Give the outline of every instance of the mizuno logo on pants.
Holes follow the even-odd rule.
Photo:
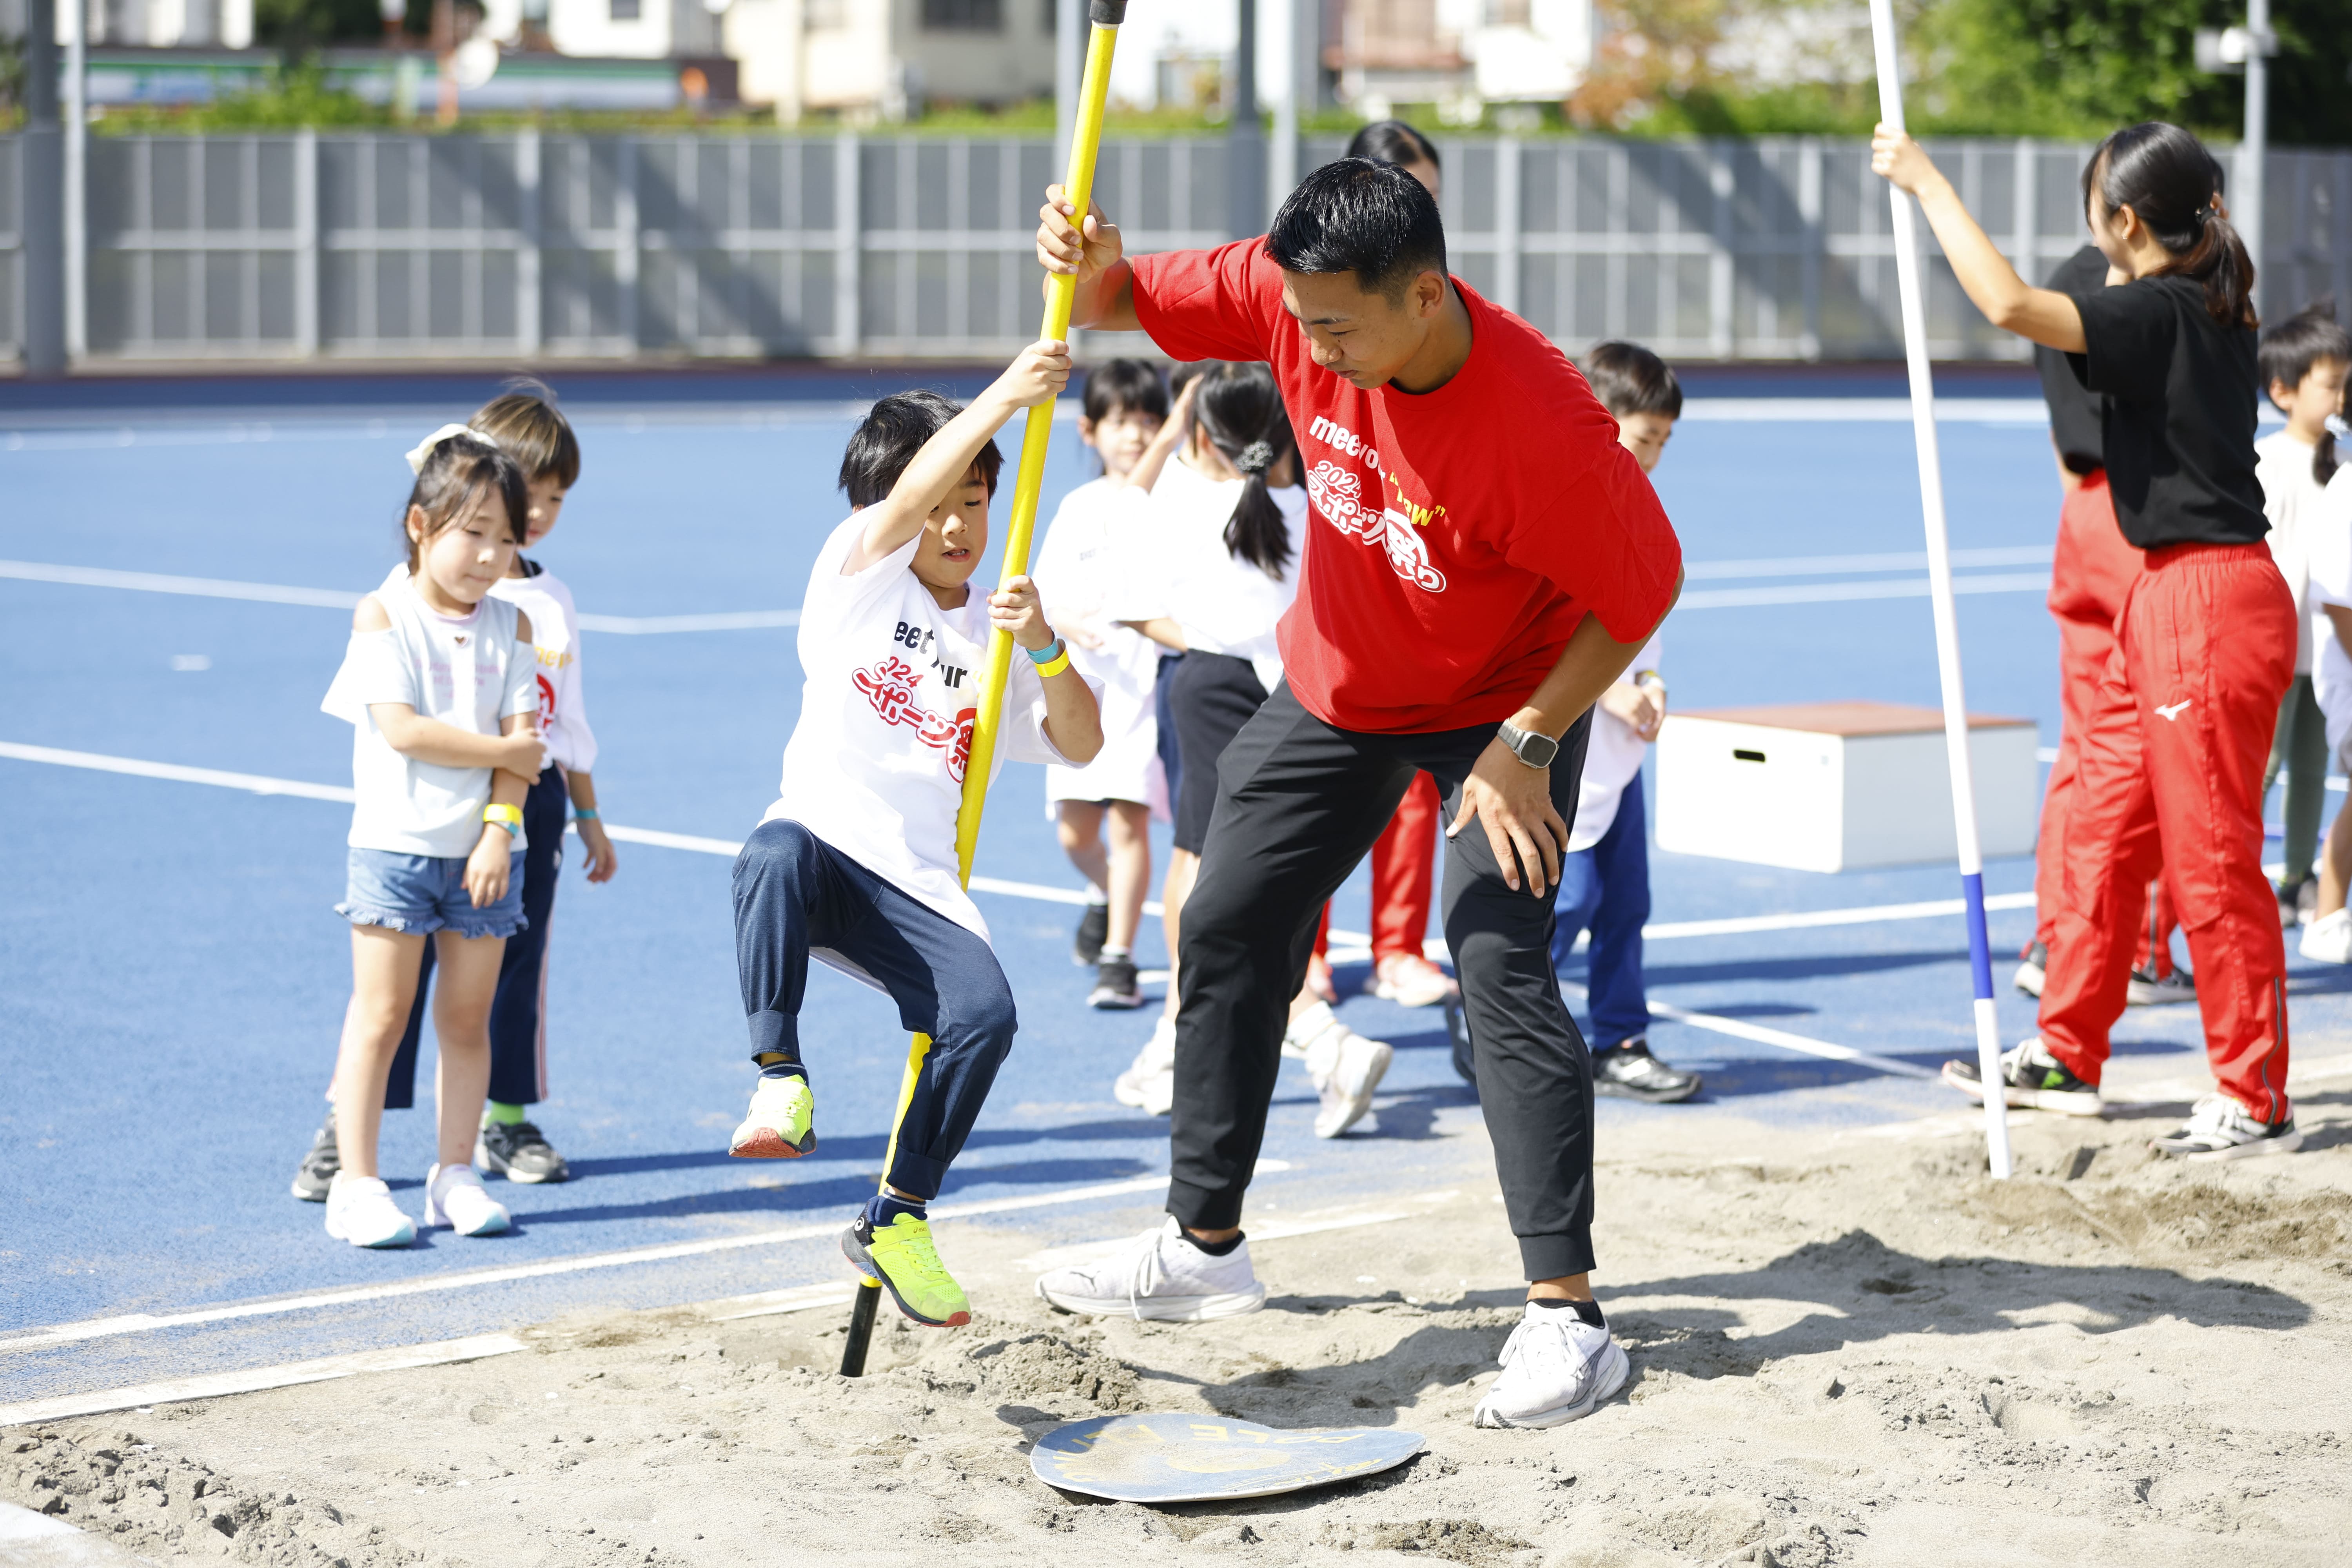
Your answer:
[[[2180,712],[2189,706],[2191,700],[2183,700],[2169,705],[2158,705],[2154,710],[2158,714],[2168,721],[2175,721]]]

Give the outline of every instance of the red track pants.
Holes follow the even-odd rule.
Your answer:
[[[2104,469],[2088,475],[2064,501],[2054,553],[2048,605],[2060,629],[2063,724],[2058,754],[2048,779],[2037,832],[2036,942],[2049,948],[2060,908],[2067,815],[2072,807],[2079,773],[2079,738],[2087,727],[2101,679],[2116,642],[2116,626],[2132,584],[2142,569],[2141,554],[2120,533]],[[2160,875],[2148,888],[2144,918],[2134,917],[2140,939],[2134,963],[2160,976],[2172,973],[2171,937],[2179,923]]]
[[[1442,803],[1433,775],[1419,773],[1370,855],[1372,875],[1372,947],[1375,969],[1382,959],[1395,952],[1423,953],[1432,911],[1434,859]],[[1319,957],[1328,952],[1329,907],[1325,906],[1314,949]]]
[[[2084,1080],[2098,1083],[2109,1048],[2109,1030],[2124,1010],[2137,916],[2149,880],[2162,874],[2188,935],[2210,1062],[2221,1089],[2263,1121],[2284,1118],[2289,1050],[2284,944],[2273,891],[2263,871],[2262,780],[2280,700],[2292,679],[2296,634],[2291,597],[2263,544],[2175,546],[2147,552],[2116,625],[2117,641],[2081,735],[2075,792],[2066,820],[2061,891],[2039,1021],[2044,1045]]]

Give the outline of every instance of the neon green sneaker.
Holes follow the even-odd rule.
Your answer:
[[[746,1118],[733,1134],[729,1153],[736,1158],[788,1159],[803,1156],[815,1150],[813,1090],[803,1077],[762,1078],[755,1089]]]
[[[905,1317],[929,1327],[964,1326],[971,1319],[970,1301],[939,1259],[927,1221],[901,1212],[887,1226],[877,1228],[863,1213],[843,1234],[844,1255],[869,1279],[878,1279],[888,1290]]]

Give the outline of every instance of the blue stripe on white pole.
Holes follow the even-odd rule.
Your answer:
[[[1958,647],[1943,490],[1927,342],[1916,207],[1910,196],[1889,184],[1900,302],[1921,493],[1958,858],[1967,909],[1980,1074],[1986,1091],[1986,1131],[1990,1173],[1999,1180],[2012,1173],[2005,1101],[2000,1087],[2000,1045],[1993,993],[1963,680]],[[1896,38],[1890,0],[1870,0],[1882,121],[1897,131],[1905,129]]]

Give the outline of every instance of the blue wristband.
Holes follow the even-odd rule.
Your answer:
[[[1024,650],[1034,664],[1040,666],[1050,664],[1062,656],[1065,650],[1064,640],[1058,636],[1044,649],[1028,649]]]
[[[572,814],[573,820],[599,820],[599,812],[593,807],[585,808],[574,806]]]

